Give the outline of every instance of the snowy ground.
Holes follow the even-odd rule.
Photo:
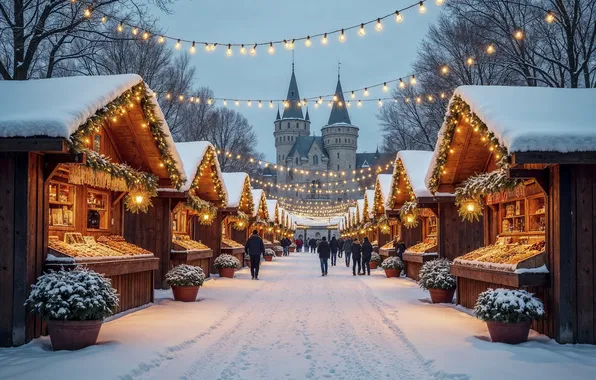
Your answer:
[[[518,346],[490,343],[485,325],[457,308],[430,304],[427,293],[420,290],[415,283],[407,279],[387,279],[380,269],[368,277],[354,277],[338,258],[338,267],[329,267],[329,277],[320,277],[318,258],[310,254],[295,255],[262,265],[261,281],[251,281],[247,269],[238,272],[235,279],[215,279],[207,282],[199,293],[199,302],[191,304],[172,302],[170,292],[158,292],[156,304],[113,320],[103,326],[98,345],[76,352],[52,352],[46,337],[19,348],[0,349],[0,379],[7,379],[221,379],[459,379],[562,379],[594,379],[596,372],[596,347],[583,345],[559,345],[543,336],[533,334],[531,341]]]

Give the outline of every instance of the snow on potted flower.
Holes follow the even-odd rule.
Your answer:
[[[370,269],[377,269],[377,268],[379,264],[382,260],[381,256],[377,253],[372,253],[370,261]]]
[[[432,303],[452,303],[454,294],[456,287],[456,279],[450,272],[451,263],[446,259],[438,259],[425,262],[419,272],[419,279],[418,283],[421,288],[429,291]]]
[[[263,258],[264,256],[265,261],[271,261],[273,260],[273,256],[275,256],[275,253],[273,249],[267,248],[264,253]]]
[[[290,253],[294,253],[296,251],[296,247],[297,247],[295,243],[292,243],[289,247],[289,251]]]
[[[52,345],[53,350],[78,350],[96,344],[97,339],[104,319],[112,315],[118,304],[118,297],[116,291],[111,285],[111,281],[102,275],[85,268],[78,267],[68,271],[62,270],[49,272],[39,277],[36,283],[32,287],[25,304],[31,312],[40,316],[46,321]]]
[[[279,246],[275,246],[274,248],[275,254],[275,256],[280,257],[283,255],[283,247]]]
[[[542,318],[545,314],[543,302],[531,293],[524,290],[513,290],[500,288],[495,290],[489,289],[481,293],[478,298],[474,310],[475,316],[486,322],[491,338],[492,342],[501,342],[511,344],[517,344],[527,341],[530,327],[533,321]]]
[[[403,270],[404,266],[403,262],[399,257],[395,256],[396,257],[388,257],[381,263],[381,267],[385,270],[385,273],[387,278],[395,277],[399,277],[402,270]]]
[[[244,259],[245,266],[250,267],[251,265],[251,263],[250,256],[246,253],[245,252]]]
[[[173,294],[176,301],[189,302],[195,302],[199,289],[203,284],[205,277],[202,268],[184,264],[175,267],[168,271],[165,277],[166,282],[172,287]]]
[[[231,255],[227,254],[222,254],[214,260],[214,265],[217,270],[218,268],[219,275],[220,277],[233,278],[235,270],[240,267],[240,261],[235,257]]]

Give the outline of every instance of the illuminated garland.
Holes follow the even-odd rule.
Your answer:
[[[202,199],[195,195],[189,192],[187,199],[186,205],[189,210],[194,214],[198,215],[198,222],[203,225],[210,225],[217,216],[217,208],[207,201]]]
[[[135,214],[141,212],[146,213],[149,207],[152,207],[151,196],[150,194],[143,192],[132,191],[126,195],[124,199],[124,203],[127,211]]]
[[[219,171],[218,162],[216,156],[214,147],[209,146],[206,151],[196,172],[193,181],[189,190],[189,194],[195,194],[198,189],[199,191],[200,178],[202,178],[206,169],[209,168],[212,174],[211,178],[215,192],[216,192],[220,200],[220,207],[225,208],[227,204],[227,194],[222,178],[218,175]]]
[[[377,178],[375,189],[374,200],[373,204],[374,210],[374,215],[376,216],[380,216],[384,214],[385,210],[383,195],[382,195],[380,183]]]
[[[419,215],[420,213],[416,202],[410,201],[404,203],[400,209],[400,218],[404,226],[409,229],[417,227],[419,223]]]
[[[493,132],[490,131],[486,125],[475,113],[471,112],[470,106],[458,95],[453,97],[449,106],[449,112],[445,119],[440,139],[439,145],[434,149],[439,151],[436,160],[433,164],[432,174],[428,183],[429,191],[435,195],[439,185],[441,176],[447,163],[450,151],[450,147],[454,134],[458,128],[458,122],[460,118],[465,118],[465,121],[477,132],[482,135],[486,144],[490,150],[495,152],[499,167],[507,162],[508,153],[506,148],[498,141]]]
[[[232,223],[232,227],[236,230],[244,230],[249,224],[249,219],[248,215],[241,211],[238,211],[236,215],[230,216],[229,215],[228,220]]]

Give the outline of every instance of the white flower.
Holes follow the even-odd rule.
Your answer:
[[[183,264],[177,266],[173,268],[166,274],[165,279],[167,283],[171,286],[183,287],[186,286],[202,286],[205,278],[202,268]]]
[[[214,264],[215,268],[219,269],[230,268],[236,269],[240,267],[240,263],[238,259],[231,255],[227,254],[222,254],[214,260]]]
[[[446,259],[437,259],[426,262],[419,271],[419,279],[418,283],[420,287],[427,290],[432,289],[450,290],[456,288],[456,280],[454,276],[450,274],[450,269],[451,263]]]

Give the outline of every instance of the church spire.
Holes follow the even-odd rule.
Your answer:
[[[298,90],[297,82],[294,70],[294,60],[292,63],[292,71],[290,83],[286,100],[288,106],[284,108],[283,115],[282,119],[293,118],[300,119],[304,119],[304,118],[301,106],[299,104],[300,100],[300,96]]]
[[[306,121],[310,121],[309,113],[308,108],[307,106],[305,118]]]
[[[351,125],[351,123],[347,108],[344,97],[340,79],[339,67],[340,63],[338,63],[338,79],[336,89],[334,94],[337,98],[333,105],[328,122],[328,125],[342,123]]]

